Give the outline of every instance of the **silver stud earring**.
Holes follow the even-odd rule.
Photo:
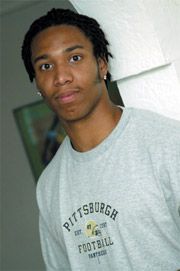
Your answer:
[[[37,94],[38,95],[41,97],[42,97],[42,95],[40,91],[38,91]]]
[[[104,75],[104,80],[107,80],[107,75]]]

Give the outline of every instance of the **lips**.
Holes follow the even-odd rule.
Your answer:
[[[61,93],[57,95],[56,95],[55,99],[59,101],[59,103],[63,104],[70,103],[74,102],[77,98],[78,92],[80,91],[76,90],[66,90],[68,91],[63,91],[63,93]]]

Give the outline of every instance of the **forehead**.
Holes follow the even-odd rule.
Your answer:
[[[75,26],[67,25],[55,25],[57,26],[52,26],[45,29],[38,33],[34,38],[31,45],[32,53],[38,51],[36,50],[46,49],[50,48],[50,47],[55,49],[61,47],[64,49],[68,46],[72,46],[76,44],[83,45],[83,47],[88,48],[92,51],[92,44],[89,38],[83,33],[81,29]]]

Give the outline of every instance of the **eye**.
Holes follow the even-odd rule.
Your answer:
[[[80,55],[75,55],[71,57],[70,60],[71,63],[80,61],[82,58]]]
[[[52,64],[44,63],[46,64],[42,64],[40,67],[40,69],[46,71],[44,70],[49,70],[53,68],[53,64]]]

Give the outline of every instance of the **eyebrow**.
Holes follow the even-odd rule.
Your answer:
[[[80,45],[75,45],[71,47],[65,49],[64,52],[70,52],[76,49],[84,49],[84,46]]]
[[[34,64],[41,60],[43,60],[48,59],[48,55],[46,54],[42,55],[41,55],[35,58],[33,62],[34,62]]]
[[[66,52],[64,53],[68,52],[72,52],[73,50],[80,49],[84,49],[84,46],[80,45],[73,45],[75,46],[69,47],[63,50],[63,52]],[[34,62],[33,60],[34,64],[41,60],[44,60],[48,59],[49,55],[48,54],[44,54],[44,55],[37,56],[34,60]]]

